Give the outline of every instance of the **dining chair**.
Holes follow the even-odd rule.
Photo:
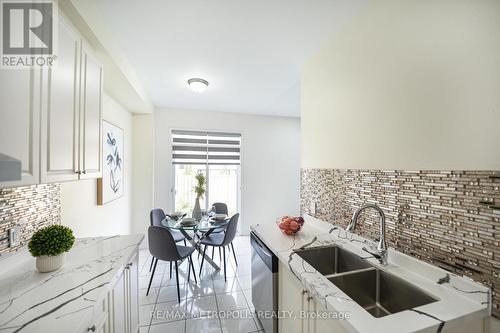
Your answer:
[[[212,211],[216,214],[224,214],[228,215],[228,209],[227,204],[226,204],[222,202],[215,202],[212,206]],[[238,265],[235,252],[233,243],[231,242],[230,246],[233,254],[236,266]],[[212,233],[212,234],[217,233],[224,232],[226,227],[222,227],[220,228],[216,228]],[[214,249],[212,249],[212,259],[213,261],[214,253]],[[219,249],[219,258],[221,257],[220,248]]]
[[[227,281],[226,274],[226,251],[225,253],[226,246],[229,247],[236,235],[238,219],[239,219],[239,213],[233,215],[227,225],[224,233],[211,234],[202,239],[201,243],[204,247],[201,265],[200,264],[200,277],[205,257],[205,253],[208,246],[222,248],[223,255],[224,271],[224,277]],[[233,251],[234,254],[234,248]]]
[[[176,279],[178,299],[180,304],[179,274],[178,271],[178,261],[183,260],[187,258],[188,262],[188,283],[190,279],[191,269],[193,273],[195,282],[197,283],[197,281],[191,255],[195,250],[195,248],[187,246],[177,245],[175,240],[171,233],[165,228],[158,226],[150,226],[148,229],[148,240],[150,253],[155,259],[153,270],[150,279],[146,295],[148,296],[152,281],[153,280],[158,260],[167,261],[171,263],[174,262],[175,266]]]
[[[163,227],[162,223],[161,222],[167,217],[162,209],[153,209],[150,213],[150,225],[152,226],[156,226]],[[173,237],[174,241],[177,242],[184,241],[184,246],[188,245],[186,243],[185,236],[179,231],[167,229],[166,230],[170,232]],[[150,266],[149,272],[151,272],[155,258],[153,256]],[[170,278],[172,278],[172,263],[170,263]]]

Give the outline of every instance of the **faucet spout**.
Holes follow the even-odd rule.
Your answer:
[[[387,264],[387,246],[385,238],[385,225],[386,221],[385,219],[385,215],[382,209],[378,206],[374,204],[367,204],[357,209],[352,218],[350,223],[346,229],[346,231],[353,233],[360,215],[363,211],[370,208],[375,210],[379,213],[380,217],[379,242],[377,246],[377,250],[381,258],[380,262],[384,265]]]

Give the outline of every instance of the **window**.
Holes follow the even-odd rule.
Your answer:
[[[240,159],[241,135],[236,133],[230,133],[199,131],[172,130],[171,134],[172,140],[172,159],[174,174],[174,210],[190,213],[193,209],[196,196],[193,189],[196,184],[195,175],[200,171],[206,176],[207,182],[206,187],[207,191],[204,197],[200,202],[202,209],[210,210],[213,202],[223,202],[227,204],[229,216],[240,211]]]

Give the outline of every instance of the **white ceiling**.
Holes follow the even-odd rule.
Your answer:
[[[365,0],[158,0],[73,0],[76,7],[84,7],[83,15],[92,15],[92,21],[101,20],[100,29],[107,28],[106,34],[113,37],[115,44],[127,59],[155,107],[163,107],[299,117],[300,103],[300,70],[304,61],[313,54],[339,29],[364,6]],[[209,89],[201,95],[190,91],[186,81],[193,77],[199,77],[210,81]]]

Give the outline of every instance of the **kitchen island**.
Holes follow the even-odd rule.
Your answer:
[[[484,319],[490,315],[491,299],[490,290],[485,286],[428,264],[389,248],[387,265],[381,265],[377,259],[363,250],[371,241],[346,231],[339,227],[306,215],[306,221],[301,232],[294,236],[285,236],[275,224],[257,225],[252,226],[252,230],[279,259],[279,311],[295,314],[281,319],[278,326],[281,333],[365,332],[370,333],[437,332],[483,332]],[[328,247],[333,245],[358,256],[357,260],[363,260],[374,269],[386,273],[416,288],[433,300],[427,304],[382,316],[373,315],[326,277],[320,273],[298,254],[301,247],[309,249],[318,247]],[[395,290],[396,297],[399,290]]]
[[[122,333],[138,331],[138,248],[144,237],[143,235],[118,236],[77,239],[74,246],[66,255],[66,263],[62,269],[49,273],[40,273],[35,270],[35,260],[26,249],[0,260],[0,332],[66,332],[118,332]]]

